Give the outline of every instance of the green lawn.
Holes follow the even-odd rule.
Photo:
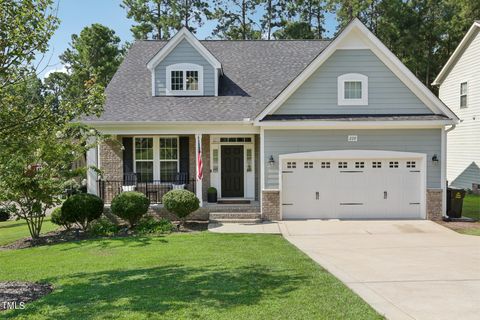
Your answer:
[[[234,319],[379,319],[383,318],[339,281],[278,235],[234,235],[203,232],[187,234],[174,234],[163,237],[127,238],[85,241],[11,251],[0,251],[0,280],[17,280],[52,282],[56,288],[53,293],[27,306],[25,310],[9,311],[1,315],[8,319]]]
[[[462,214],[463,216],[472,218],[476,219],[480,219],[480,196],[478,195],[471,194],[467,194],[464,199]]]
[[[26,222],[22,220],[12,221],[0,222],[0,246],[10,243],[23,238],[30,237],[30,234]],[[42,228],[42,233],[53,231],[59,227],[55,225],[49,221],[49,219],[44,221]]]

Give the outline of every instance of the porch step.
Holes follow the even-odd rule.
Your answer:
[[[256,223],[261,222],[261,214],[257,212],[234,212],[236,213],[228,212],[211,212],[209,215],[209,221],[216,223]]]
[[[218,200],[217,204],[249,204],[252,202],[249,200],[232,200],[228,199],[230,200]]]
[[[209,212],[214,213],[260,213],[260,206],[258,202],[257,203],[245,204],[220,204],[214,203],[216,204],[207,203],[205,207],[207,208]]]

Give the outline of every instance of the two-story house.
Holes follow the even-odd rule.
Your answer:
[[[478,192],[478,187],[472,186],[480,184],[480,21],[476,21],[471,27],[435,80],[433,84],[439,86],[439,98],[459,116],[460,122],[455,129],[448,133],[447,156],[448,160],[447,177],[449,184],[455,187],[474,189]]]
[[[202,201],[203,211],[236,211],[236,219],[249,210],[269,220],[288,219],[326,218],[363,219],[367,218],[408,219],[439,218],[445,210],[446,158],[446,129],[457,123],[457,116],[430,91],[358,20],[353,20],[334,40],[262,41],[199,41],[185,28],[168,41],[136,41],[108,86],[105,112],[98,118],[88,118],[85,122],[114,137],[115,141],[102,144],[88,153],[88,163],[99,167],[104,173],[98,178],[92,170],[89,174],[89,191],[101,195],[108,203],[116,193],[126,190],[137,190],[144,193],[155,203],[160,203],[162,194],[173,188],[186,188],[195,192]],[[219,204],[207,204],[207,187],[216,187],[219,198]]]

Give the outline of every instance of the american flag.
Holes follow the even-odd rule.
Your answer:
[[[203,178],[203,171],[202,154],[200,137],[197,137],[198,154],[197,155],[197,178],[198,180],[202,180]]]

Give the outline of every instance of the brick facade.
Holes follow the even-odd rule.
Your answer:
[[[427,189],[426,201],[427,219],[432,220],[441,220],[443,215],[442,212],[442,201],[443,191],[440,189]]]
[[[263,220],[269,220],[271,221],[280,220],[280,190],[262,190],[262,216]]]
[[[102,171],[102,177],[104,180],[119,181],[123,181],[123,156],[122,151],[121,138],[112,138],[112,139],[105,141],[100,144],[99,151],[99,156],[100,168]]]

